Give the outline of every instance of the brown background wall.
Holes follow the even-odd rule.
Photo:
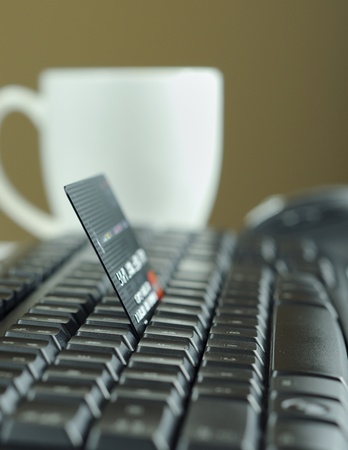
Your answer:
[[[35,89],[38,73],[46,67],[93,66],[216,66],[223,71],[225,78],[225,143],[224,164],[218,198],[209,223],[219,226],[239,227],[244,213],[264,197],[276,192],[288,192],[319,184],[348,182],[347,152],[348,148],[348,61],[347,54],[348,32],[348,3],[344,0],[305,0],[250,2],[242,0],[178,0],[174,1],[152,0],[125,1],[121,0],[62,0],[58,2],[43,0],[0,0],[0,86],[16,82]],[[41,183],[38,150],[38,138],[30,122],[16,113],[7,118],[1,132],[1,157],[12,180],[31,201],[47,209]],[[0,239],[22,238],[28,236],[0,212]]]

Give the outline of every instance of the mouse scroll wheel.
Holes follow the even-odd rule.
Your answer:
[[[285,227],[293,227],[300,224],[309,223],[314,223],[319,222],[322,218],[322,212],[319,207],[311,206],[298,207],[292,210],[287,210],[281,213],[281,221]]]

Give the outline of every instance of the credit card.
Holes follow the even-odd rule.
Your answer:
[[[141,336],[149,321],[159,300],[161,290],[155,274],[150,267],[148,257],[145,251],[139,244],[132,228],[125,216],[107,180],[103,175],[93,177],[63,187],[90,241],[114,288],[117,293],[135,331]]]

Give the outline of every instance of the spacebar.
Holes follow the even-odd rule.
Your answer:
[[[314,305],[307,305],[292,303],[280,303],[276,306],[275,315],[275,327],[273,335],[273,346],[272,365],[273,375],[282,374],[303,374],[332,377],[347,380],[347,353],[342,333],[334,316],[328,309]]]

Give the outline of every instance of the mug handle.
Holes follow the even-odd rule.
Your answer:
[[[19,193],[11,183],[5,172],[0,157],[0,208],[13,220],[32,234],[42,239],[47,239],[55,236],[60,233],[62,228],[58,221],[48,214],[34,206]],[[27,116],[40,131],[43,124],[44,103],[38,94],[31,90],[21,86],[12,85],[0,89],[0,128],[5,117],[12,112],[19,112]]]

